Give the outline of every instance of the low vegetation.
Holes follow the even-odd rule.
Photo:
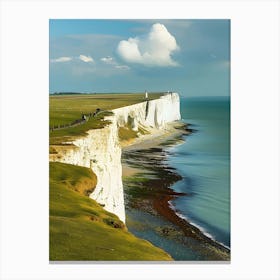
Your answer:
[[[84,94],[62,95],[50,95],[49,100],[49,105],[50,127],[58,125],[68,124],[77,119],[80,119],[82,114],[88,114],[96,111],[96,109],[106,110],[110,110],[134,104],[146,101],[145,100],[144,93],[134,94],[123,94]],[[149,100],[160,98],[159,97],[163,94],[159,93],[149,94]]]
[[[110,110],[134,104],[145,101],[144,93],[134,94],[119,94],[60,94],[50,95],[49,100],[49,123],[50,131],[49,135],[50,141],[50,145],[59,145],[72,140],[78,136],[86,135],[87,130],[101,128],[109,124],[109,121],[103,119],[110,114]],[[74,126],[69,127],[70,124],[78,120],[81,120],[83,116],[92,115],[99,110],[99,113],[89,118],[84,122]],[[153,93],[149,95],[149,100],[156,99],[160,97],[163,93]],[[69,126],[65,128],[61,128],[63,126]],[[58,127],[61,129],[52,129]]]
[[[139,135],[143,135],[151,133],[149,131],[139,126],[137,131],[134,130],[128,125],[125,126],[121,127],[118,128],[118,136],[120,141],[129,141],[129,140],[137,138]]]
[[[76,138],[74,137],[81,136],[85,136],[87,131],[91,129],[99,129],[104,127],[109,124],[110,124],[110,121],[105,119],[106,116],[110,116],[112,113],[109,111],[104,111],[95,116],[90,118],[82,124],[76,126],[58,130],[50,130],[49,135],[49,141],[50,145],[59,145],[65,142],[71,141],[72,140]]]
[[[128,232],[124,224],[113,214],[106,211],[96,202],[87,196],[93,189],[96,184],[96,177],[91,169],[62,163],[52,162],[50,165],[50,254],[50,261],[62,261],[97,260],[171,260],[170,256],[162,250],[154,246],[147,241],[137,238]]]
[[[120,140],[120,141],[133,139],[134,138],[138,137],[137,135],[137,131],[132,130],[130,127],[126,126],[122,127],[119,127],[118,132],[118,136]]]

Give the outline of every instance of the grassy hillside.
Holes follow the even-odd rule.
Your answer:
[[[154,246],[147,241],[137,238],[128,232],[124,224],[113,214],[106,211],[97,203],[86,195],[91,192],[96,184],[96,177],[91,169],[62,163],[52,162],[50,166],[50,260],[54,261],[63,260],[171,260],[170,256],[162,250]]]
[[[96,116],[89,119],[88,121],[83,124],[72,127],[65,128],[65,129],[50,131],[49,136],[49,141],[50,145],[60,144],[64,142],[70,141],[74,139],[78,136],[85,136],[87,131],[91,129],[99,129],[104,127],[111,122],[108,121],[103,118],[112,114],[112,112],[106,111],[100,113]]]
[[[80,118],[82,114],[87,114],[93,112],[98,108],[104,110],[110,110],[134,104],[146,101],[144,100],[144,94],[92,94],[54,95],[50,95],[49,102],[50,128],[54,125],[61,125],[66,124],[72,121]],[[157,93],[149,94],[149,98],[150,100],[158,98],[163,94]]]
[[[105,115],[110,114],[110,110],[134,104],[145,101],[144,96],[144,92],[140,94],[81,94],[59,95],[50,95],[49,100],[49,124],[50,128],[58,126],[68,125],[74,121],[81,119],[83,114],[87,115],[96,112],[96,109],[101,109],[100,113],[93,117],[89,118],[87,122],[73,127],[64,128],[59,130],[50,131],[49,135],[50,139],[50,144],[60,144],[71,140],[77,136],[82,136],[90,129],[102,128],[109,122],[104,120]],[[160,93],[149,94],[149,100],[156,99],[163,95]]]

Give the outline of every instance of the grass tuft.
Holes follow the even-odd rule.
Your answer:
[[[118,136],[120,141],[134,139],[132,138],[136,138],[138,137],[137,135],[137,131],[132,130],[129,126],[125,126],[123,127],[119,127],[118,130]]]

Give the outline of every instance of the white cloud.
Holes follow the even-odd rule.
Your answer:
[[[116,62],[114,58],[110,56],[105,56],[107,57],[102,57],[100,60],[105,63],[105,64],[110,65],[115,68],[118,69],[125,70],[129,70],[130,68],[129,66],[125,65],[121,65]]]
[[[52,62],[66,62],[74,60],[72,59],[76,60],[78,59],[83,61],[84,62],[94,62],[93,58],[91,56],[79,55],[79,57],[61,57],[54,59],[49,60]]]
[[[58,58],[49,60],[52,62],[65,62],[73,60],[72,59],[72,57],[60,57]]]
[[[131,68],[129,66],[125,65],[116,65],[115,68],[124,70],[128,70]]]
[[[93,58],[90,56],[81,55],[80,54],[79,59],[85,62],[94,62]]]
[[[107,56],[100,59],[100,60],[105,63],[108,64],[116,64],[116,63],[113,57]]]
[[[171,58],[174,51],[179,50],[179,46],[177,45],[175,37],[171,35],[163,24],[155,23],[157,24],[153,24],[148,34],[141,36],[120,41],[117,48],[117,52],[124,61],[131,63],[135,63],[142,64],[148,66],[178,66],[178,63]]]

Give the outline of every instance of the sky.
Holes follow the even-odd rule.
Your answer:
[[[50,93],[57,92],[142,92],[146,91],[151,92],[175,91],[184,96],[229,96],[230,92],[230,20],[217,19],[197,20],[162,19],[148,20],[107,20],[75,19],[71,20],[61,19],[52,19],[49,23],[49,51],[50,58],[49,69],[50,73],[49,88]]]

